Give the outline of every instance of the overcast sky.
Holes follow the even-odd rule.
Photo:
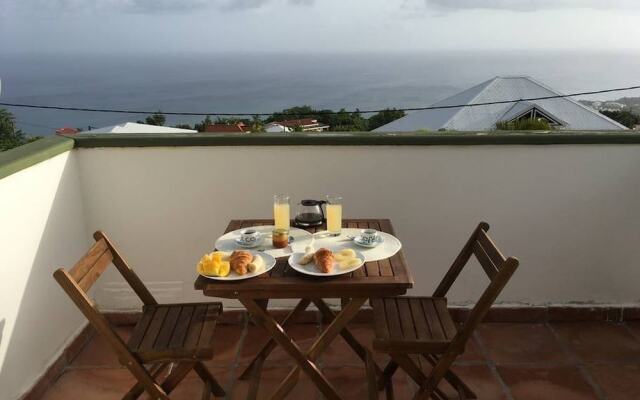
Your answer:
[[[0,0],[0,52],[73,52],[248,51],[344,52],[359,51],[406,51],[478,49],[621,49],[640,50],[640,0]]]

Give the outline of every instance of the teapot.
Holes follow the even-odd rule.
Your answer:
[[[325,218],[322,206],[327,201],[307,199],[309,200],[302,200],[298,206],[297,213],[294,220],[296,226],[303,228],[314,227],[322,225]]]

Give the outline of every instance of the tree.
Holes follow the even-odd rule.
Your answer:
[[[373,130],[379,127],[387,124],[406,115],[404,111],[398,110],[394,109],[387,109],[383,110],[376,114],[375,114],[368,119],[368,130]]]
[[[175,128],[183,129],[187,129],[191,130],[192,128],[189,124],[185,123],[180,123],[175,125]]]
[[[15,119],[12,113],[5,109],[0,109],[0,151],[4,151],[24,144],[30,141],[22,131],[15,126]]]
[[[626,110],[622,111],[612,111],[604,110],[599,112],[603,113],[602,114],[631,129],[633,129],[636,125],[640,124],[640,115],[636,114]]]
[[[260,117],[259,115],[254,115],[252,118],[250,125],[250,129],[251,133],[261,133],[265,132],[264,122],[263,121]]]
[[[205,132],[207,126],[209,126],[213,124],[212,120],[211,120],[210,116],[207,115],[200,123],[195,123],[193,128],[199,132]]]
[[[139,123],[144,123],[150,125],[160,126],[164,126],[164,125],[166,121],[165,115],[160,112],[162,111],[158,111],[150,116],[147,116],[144,121],[136,121]]]

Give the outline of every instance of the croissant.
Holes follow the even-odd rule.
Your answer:
[[[329,250],[325,248],[320,248],[322,249],[317,250],[314,255],[314,259],[316,266],[320,271],[324,273],[328,273],[332,271],[334,261],[334,257],[333,253]]]
[[[245,275],[248,271],[248,264],[252,262],[254,256],[250,252],[244,251],[234,251],[231,255],[229,259],[231,269],[238,275]]]

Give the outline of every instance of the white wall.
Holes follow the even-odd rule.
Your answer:
[[[86,228],[80,190],[76,154],[72,152],[66,152],[11,175],[0,180],[0,399],[14,399],[23,394],[46,369],[74,335],[84,324],[84,319],[51,276],[58,266],[70,266],[83,254],[89,243]]]
[[[210,250],[230,219],[270,217],[273,193],[289,193],[293,199],[318,198],[329,192],[344,195],[346,217],[389,217],[394,224],[417,283],[412,294],[430,294],[478,221],[487,219],[499,244],[521,260],[521,266],[500,301],[536,304],[577,302],[638,303],[640,275],[640,219],[637,212],[640,198],[640,147],[631,145],[565,145],[561,146],[289,147],[208,147],[104,148],[78,150],[89,230],[102,229],[109,233],[152,289],[173,300],[195,300],[201,297],[193,290],[194,266],[202,253]],[[121,289],[121,280],[111,273],[104,278],[99,302],[106,308],[127,308],[136,304]],[[462,303],[476,299],[486,281],[478,267],[464,275],[452,294],[453,302]]]

